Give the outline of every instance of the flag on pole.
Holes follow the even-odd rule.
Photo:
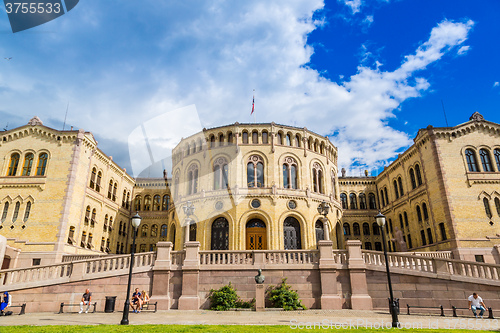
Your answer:
[[[254,95],[253,98],[252,107],[251,116],[254,112]]]

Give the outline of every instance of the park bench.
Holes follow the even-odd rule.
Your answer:
[[[76,303],[72,304],[68,303],[60,303],[60,307],[59,314],[64,313],[63,309],[64,309],[65,305],[66,307],[71,306],[80,306],[80,303]],[[96,308],[97,302],[95,302],[90,305],[93,306],[93,310],[92,313],[94,313],[96,312]],[[86,305],[85,306],[86,308]]]
[[[8,306],[6,310],[5,309],[5,313],[6,311],[10,311],[11,308],[20,308],[20,311],[19,315],[21,315],[25,314],[26,304],[27,303],[24,303],[20,305],[12,305]]]
[[[148,302],[148,303],[142,305],[142,307],[141,311],[154,311],[156,313],[157,311],[157,303],[159,302],[152,303]],[[154,310],[152,308],[150,307],[154,307]]]
[[[471,310],[467,307],[468,308],[460,308],[453,306],[452,305],[453,317],[458,317],[457,315],[457,311],[455,310],[465,310],[469,311]],[[494,319],[493,312],[492,308],[490,307],[486,310],[488,310],[488,319]]]
[[[407,315],[410,315],[410,308],[428,309],[440,309],[440,316],[445,316],[444,313],[444,309],[442,305],[438,306],[440,307],[436,307],[418,306],[410,306],[408,303],[407,306]]]

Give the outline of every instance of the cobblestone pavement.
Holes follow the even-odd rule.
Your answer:
[[[138,314],[130,313],[129,318],[131,325],[158,324],[207,325],[286,325],[292,328],[307,328],[312,326],[335,329],[346,328],[378,328],[391,326],[391,318],[388,313],[373,311],[335,310],[279,311],[256,312],[252,311],[235,311],[221,312],[201,310],[195,311],[187,311],[169,310],[171,311],[145,312]],[[0,326],[5,325],[82,325],[119,324],[122,317],[122,312],[106,313],[98,312],[85,314],[71,313],[58,314],[52,313],[28,313],[24,315],[0,316]],[[462,317],[456,318],[450,317],[407,315],[400,315],[399,320],[403,328],[424,328],[487,329],[500,330],[500,322],[496,319],[477,319],[470,317]]]

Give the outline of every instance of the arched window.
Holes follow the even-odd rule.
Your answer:
[[[232,132],[228,132],[228,145],[232,145],[234,144],[233,140],[233,136],[234,137]]]
[[[345,236],[349,236],[351,235],[350,228],[350,227],[348,223],[344,223],[343,226],[343,231]]]
[[[43,153],[39,155],[39,157],[37,167],[37,176],[44,176],[45,174],[48,157],[48,155],[47,153]]]
[[[227,188],[228,184],[228,165],[226,159],[222,157],[220,157],[215,160],[213,169],[214,173],[214,188],[215,190],[219,189],[223,189]]]
[[[404,194],[403,188],[402,179],[401,177],[398,177],[399,192],[400,196],[403,196]]]
[[[324,240],[324,227],[322,222],[318,220],[315,223],[316,243],[317,241],[317,244],[320,240]]]
[[[369,193],[368,197],[369,201],[369,208],[372,209],[377,209],[375,194],[373,193]]]
[[[498,215],[500,216],[500,200],[499,198],[495,198],[494,203],[495,201],[496,210]]]
[[[194,222],[194,224],[190,224],[189,229],[189,241],[196,241],[197,226]]]
[[[283,226],[284,234],[284,250],[290,250],[301,249],[301,234],[300,225],[297,219],[293,217],[289,216],[289,217],[285,218]]]
[[[487,215],[491,220],[492,216],[490,208],[489,201],[487,198],[483,198],[483,202],[485,210],[486,215]]]
[[[19,214],[20,206],[20,202],[16,202],[14,211],[13,215],[12,222],[15,222],[17,219]]]
[[[380,196],[382,203],[382,207],[384,207],[386,205],[385,202],[383,189],[381,189],[380,192]]]
[[[89,224],[90,220],[90,215],[91,211],[90,206],[87,206],[84,220],[84,224],[87,225]]]
[[[192,145],[192,154],[195,154],[197,150],[196,147],[196,142],[193,142]]]
[[[123,226],[123,231],[122,232],[124,236],[127,236],[126,231],[126,223],[124,223]],[[110,217],[110,222],[111,224],[112,217]]]
[[[408,216],[405,210],[404,215],[405,226],[409,226]]]
[[[441,237],[443,241],[448,239],[447,238],[446,231],[444,223],[440,223],[439,226],[440,231],[441,233]]]
[[[412,169],[411,167],[409,172],[412,186],[412,189],[415,189],[417,187],[416,182],[415,176],[413,168]]]
[[[164,195],[163,197],[162,206],[162,211],[167,211],[169,208],[169,203],[170,197],[168,195]]]
[[[387,187],[384,188],[384,193],[386,204],[389,204],[388,194]]]
[[[210,137],[210,148],[215,148],[215,137],[216,136],[212,135]]]
[[[360,209],[367,209],[366,200],[366,195],[364,193],[360,193],[362,194],[359,194],[359,205]]]
[[[313,167],[312,173],[313,177],[313,191],[319,193],[324,193],[323,188],[323,173],[322,168],[319,163],[314,162]]]
[[[30,153],[26,155],[25,158],[23,166],[22,175],[25,176],[30,176],[34,158],[34,154]]]
[[[388,222],[389,226],[389,229],[392,234],[393,232],[393,227],[392,220],[390,219],[388,219],[389,223]]]
[[[399,194],[397,182],[395,179],[393,182],[395,195],[396,199],[400,198],[399,197]]]
[[[128,192],[127,194],[126,203],[126,207],[124,208],[129,209],[130,197],[130,192]]]
[[[224,136],[221,132],[221,134],[219,134],[219,146],[224,146]]]
[[[415,170],[417,181],[417,185],[419,186],[423,184],[420,170],[420,166],[418,164],[416,165],[415,166]]]
[[[258,144],[258,133],[257,131],[253,131],[252,134],[252,143],[254,144]]]
[[[2,224],[6,219],[9,207],[9,202],[5,202],[3,211],[2,216]]]
[[[350,209],[357,209],[357,201],[356,194],[352,193],[349,195],[350,203]]]
[[[427,232],[429,243],[430,244],[434,243],[433,242],[433,239],[432,232],[430,228],[427,228]]]
[[[248,144],[248,132],[244,131],[242,134],[242,143],[244,144]]]
[[[93,189],[95,188],[95,183],[97,171],[95,167],[92,169],[90,182],[89,187]]]
[[[411,236],[409,233],[407,236],[407,246],[408,248],[412,248],[412,241]]]
[[[283,133],[279,132],[277,134],[277,143],[278,145],[282,145],[283,143],[282,134]]]
[[[82,233],[81,242],[80,246],[83,248],[87,247],[86,246],[86,233],[84,230]]]
[[[364,224],[363,222],[363,235],[366,236],[370,235],[370,228],[369,224],[365,222]]]
[[[108,188],[108,199],[111,199],[112,197],[113,184],[113,180],[110,180]]]
[[[299,134],[298,133],[295,137],[295,146],[297,147],[301,147],[301,139]]]
[[[485,149],[480,149],[479,153],[482,166],[484,172],[492,172],[493,170],[491,163],[490,156],[489,152]]]
[[[268,133],[267,131],[263,131],[262,134],[262,144],[268,144]]]
[[[291,138],[290,134],[287,134],[286,137],[286,144],[287,146],[291,146]]]
[[[418,222],[421,223],[422,221],[422,215],[421,211],[420,206],[417,205],[416,207],[417,217]]]
[[[360,228],[359,223],[355,222],[354,224],[353,222],[353,235],[356,236],[360,236]]]
[[[174,224],[171,225],[170,236],[170,241],[171,241],[173,245],[172,244],[172,249],[175,249],[176,232],[176,228]]]
[[[28,222],[27,221],[29,218],[32,204],[30,203],[32,202],[27,202],[24,216],[24,222]]]
[[[428,220],[429,217],[426,203],[424,203],[422,204],[422,208],[423,216],[424,220]]]
[[[314,151],[317,152],[318,152],[318,143],[317,139],[314,143]]]
[[[96,210],[95,207],[92,211],[91,220],[90,219],[91,227],[94,227],[96,222]]]
[[[141,196],[137,195],[134,201],[134,209],[136,212],[141,210]]]
[[[148,229],[149,229],[148,225],[144,224],[143,226],[142,224],[141,231],[141,237],[148,237]]]
[[[309,151],[310,150],[312,150],[312,138],[311,136],[307,142],[308,146]]]
[[[96,182],[95,189],[97,192],[100,192],[101,187],[102,173],[100,170],[97,174],[97,178]]]
[[[374,222],[372,223],[373,235],[380,235],[380,228],[376,222]]]
[[[283,180],[284,188],[289,188],[296,189],[298,188],[297,179],[297,163],[294,159],[290,157],[286,157],[284,161],[283,168]]]
[[[342,207],[344,209],[348,209],[347,199],[347,195],[345,193],[341,193],[340,196]]]
[[[107,230],[108,221],[109,217],[108,219],[108,214],[106,214],[104,219],[103,230],[105,233]]]
[[[189,195],[197,193],[198,179],[198,167],[196,164],[192,164],[188,169],[188,193]]]
[[[263,160],[260,156],[254,155],[249,158],[247,165],[247,187],[264,187],[264,165]]]
[[[126,197],[126,191],[124,188],[122,199],[122,207],[125,207]]]
[[[150,211],[151,209],[151,197],[150,195],[146,195],[144,201],[144,210],[146,211]]]
[[[168,228],[166,224],[163,224],[161,227],[160,237],[167,237],[167,234]]]
[[[399,214],[400,227],[402,231],[404,229],[404,225],[403,218],[402,214]]]
[[[331,178],[332,190],[332,194],[333,198],[336,198],[336,179],[335,174],[333,170],[331,170]]]
[[[227,220],[223,217],[219,217],[213,222],[211,232],[211,250],[229,250],[229,224]]]
[[[474,151],[470,149],[467,149],[465,152],[466,159],[468,167],[468,170],[471,172],[478,172],[478,168],[477,165]]]
[[[76,245],[76,243],[74,239],[75,227],[73,226],[71,226],[69,230],[68,240],[68,244],[72,245]]]
[[[191,153],[190,149],[191,149],[189,142],[186,147],[186,155],[190,155],[190,151]]]
[[[113,193],[112,200],[115,201],[116,201],[117,197],[116,195],[117,191],[118,184],[115,181],[113,188]]]
[[[153,211],[159,211],[160,209],[160,195],[155,195],[153,198]]]
[[[494,152],[494,156],[496,164],[497,170],[499,173],[500,171],[500,149],[495,149]]]
[[[114,217],[110,216],[109,221],[109,231],[112,231],[113,229],[113,218]]]

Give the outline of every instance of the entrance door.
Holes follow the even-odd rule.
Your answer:
[[[253,219],[247,222],[246,229],[246,250],[267,250],[267,239],[266,228],[265,223],[258,219]]]

